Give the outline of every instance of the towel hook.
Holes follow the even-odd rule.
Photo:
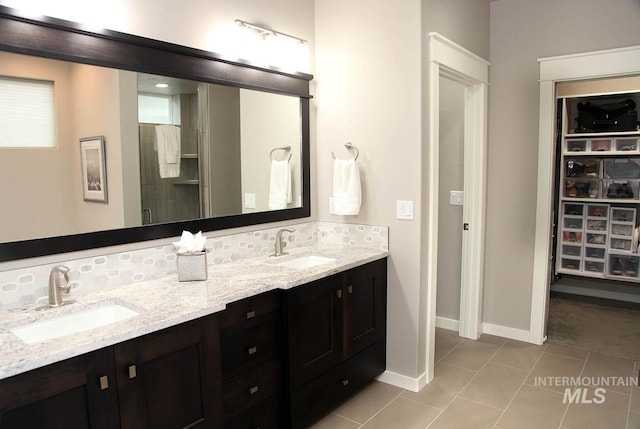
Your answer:
[[[270,159],[273,160],[273,156],[274,152],[279,150],[288,151],[289,153],[289,155],[287,159],[290,160],[292,155],[291,150],[291,146],[282,146],[284,147],[280,147],[272,149],[269,154]]]
[[[359,151],[356,146],[355,146],[350,142],[345,143],[345,145],[346,149],[352,149],[354,150],[356,154],[354,158],[353,157],[354,161],[357,160],[357,159],[359,155]],[[335,153],[333,152],[331,152],[333,159],[336,159]]]

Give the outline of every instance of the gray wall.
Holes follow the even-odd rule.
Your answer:
[[[460,296],[462,240],[463,206],[450,205],[450,191],[463,191],[464,179],[464,97],[465,93],[463,85],[441,77],[440,82],[440,122],[439,126],[440,134],[439,184],[438,267],[436,316],[459,321],[460,313]]]
[[[490,24],[488,0],[422,0],[423,34],[425,35],[430,32],[437,32],[441,34],[479,56],[485,59],[489,59],[489,28]]]
[[[636,0],[617,0],[604,2],[595,0],[498,0],[491,2],[491,46],[487,215],[485,271],[484,322],[525,330],[529,330],[535,222],[538,137],[538,58],[636,45],[640,43],[640,2]]]
[[[210,194],[211,216],[221,216],[242,213],[241,170],[242,172],[241,153],[240,108],[240,90],[236,88],[214,85],[208,85],[209,99],[209,134],[210,150],[209,154]]]
[[[418,378],[425,372],[426,348],[425,254],[424,249],[429,238],[423,226],[427,184],[424,179],[427,175],[426,124],[428,99],[425,92],[426,34],[436,31],[486,58],[489,51],[489,4],[484,0],[429,1],[409,0],[400,2],[388,0],[323,0],[315,3],[316,47],[316,97],[313,101],[317,123],[316,203],[318,219],[388,225],[390,229],[387,366],[389,371],[411,378]],[[331,193],[332,171],[331,150],[344,155],[343,144],[350,141],[360,149],[359,167],[363,186],[362,210],[358,216],[345,217],[329,215],[328,200]],[[396,220],[396,200],[411,200],[415,202],[415,220]]]

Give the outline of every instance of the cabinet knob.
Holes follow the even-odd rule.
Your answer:
[[[247,353],[250,355],[252,355],[256,353],[257,351],[257,346],[252,346],[247,349]]]
[[[336,291],[336,295],[338,299],[341,299],[342,297],[342,289],[340,289]]]
[[[254,310],[253,310],[246,312],[246,318],[249,319],[253,318],[256,315]]]
[[[130,365],[128,368],[128,373],[129,379],[133,379],[137,377],[137,374],[136,365]]]
[[[350,294],[350,296],[353,292],[353,285],[349,285],[347,288],[348,294]]]
[[[248,388],[250,396],[251,395],[253,395],[259,391],[259,387],[257,386],[252,386]]]
[[[342,386],[344,387],[348,386],[350,382],[348,378],[344,378],[346,379],[342,379],[341,382]]]
[[[109,388],[108,377],[109,376],[104,375],[99,377],[99,382],[100,390],[106,390]]]

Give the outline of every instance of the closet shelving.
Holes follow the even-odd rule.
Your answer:
[[[640,131],[575,133],[578,102],[593,99],[589,97],[561,98],[562,112],[562,142],[560,158],[558,238],[556,256],[556,272],[587,277],[615,279],[640,282],[640,258],[636,228],[639,220],[637,210],[640,206]],[[638,102],[639,94],[619,94],[617,98],[628,96]]]

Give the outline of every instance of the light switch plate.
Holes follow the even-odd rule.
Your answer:
[[[464,192],[462,191],[450,191],[450,205],[463,205],[464,201]]]
[[[402,201],[398,200],[396,207],[396,215],[397,219],[404,220],[414,220],[414,201]]]
[[[252,209],[256,207],[256,195],[251,193],[245,193],[245,202],[244,204],[245,208],[250,208]]]

